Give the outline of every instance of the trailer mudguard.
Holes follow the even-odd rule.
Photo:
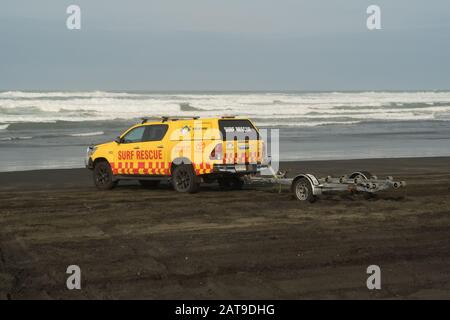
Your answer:
[[[293,180],[291,185],[291,189],[297,180],[300,179],[304,178],[308,180],[309,181],[312,188],[313,194],[314,195],[321,195],[322,193],[322,191],[320,187],[319,186],[320,184],[318,180],[314,175],[310,174],[298,174]]]

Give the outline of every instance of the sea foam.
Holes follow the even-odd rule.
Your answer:
[[[259,124],[278,126],[315,126],[339,123],[345,124],[358,123],[362,121],[385,121],[448,120],[447,114],[450,114],[450,92],[330,92],[308,93],[195,93],[183,94],[109,92],[100,91],[88,92],[31,92],[9,91],[0,93],[0,122],[9,123],[71,121],[98,121],[120,119],[133,119],[142,117],[187,116],[213,117],[227,115],[233,115],[249,117]]]
[[[96,132],[92,132],[82,133],[78,133],[70,134],[70,136],[75,137],[79,137],[94,136],[103,135],[104,133],[103,131],[100,131]]]

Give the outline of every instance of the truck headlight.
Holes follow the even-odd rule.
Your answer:
[[[97,149],[97,147],[95,146],[89,146],[87,149],[87,155],[88,157],[92,156]]]
[[[97,148],[96,146],[90,146],[87,148],[85,160],[85,165],[87,166],[89,165],[89,161],[92,155],[93,155]]]

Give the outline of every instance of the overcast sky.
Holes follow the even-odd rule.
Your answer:
[[[395,90],[450,89],[450,5],[448,0],[325,0],[126,0],[49,0],[31,1],[17,0],[0,3],[0,90],[190,90]],[[382,30],[369,31],[366,27],[366,8],[372,4],[380,5]],[[67,30],[66,25],[66,9],[71,3],[81,6],[81,30]]]

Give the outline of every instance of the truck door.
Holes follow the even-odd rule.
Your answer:
[[[169,175],[168,148],[165,137],[168,130],[168,124],[156,124],[154,125],[149,125],[145,126],[145,130],[142,142],[136,153],[136,158],[137,174],[152,175]]]
[[[145,126],[139,126],[129,131],[123,136],[122,136],[120,144],[118,144],[114,157],[115,158],[114,169],[115,172],[120,175],[131,175],[135,174],[136,153],[140,148],[142,143],[145,130]]]

